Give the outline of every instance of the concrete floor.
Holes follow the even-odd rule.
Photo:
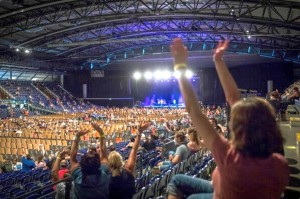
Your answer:
[[[281,121],[280,124],[283,136],[286,140],[284,148],[285,152],[285,155],[288,160],[290,169],[290,180],[289,185],[286,189],[284,199],[300,199],[300,144],[297,143],[297,138],[296,136],[299,131],[300,134],[300,127],[290,127],[290,125],[288,121]]]

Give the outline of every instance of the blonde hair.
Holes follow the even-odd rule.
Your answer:
[[[124,164],[122,158],[122,157],[117,151],[114,151],[110,152],[110,153],[108,157],[108,161],[109,167],[111,170],[113,175],[115,174],[119,175],[121,171]]]
[[[230,124],[230,128],[232,132],[232,138],[231,142],[236,149],[247,156],[254,157],[266,158],[273,153],[282,151],[282,148],[284,140],[281,134],[280,129],[275,119],[275,112],[272,106],[265,100],[261,98],[257,97],[252,97],[245,100],[237,102],[232,108],[231,113]]]

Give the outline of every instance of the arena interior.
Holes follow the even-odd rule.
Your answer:
[[[169,151],[175,150],[174,135],[178,130],[187,130],[191,125],[191,119],[185,108],[185,104],[173,68],[173,60],[170,46],[174,38],[181,38],[189,51],[187,76],[196,94],[203,112],[208,118],[213,119],[223,136],[230,140],[230,131],[228,130],[229,108],[213,62],[213,54],[219,40],[230,40],[229,46],[224,55],[224,60],[237,83],[242,99],[258,96],[270,101],[274,96],[279,100],[278,104],[273,104],[277,114],[276,118],[285,139],[284,154],[288,161],[290,172],[290,181],[281,198],[286,199],[300,198],[300,165],[299,161],[300,123],[300,106],[299,95],[293,102],[287,102],[288,96],[293,89],[300,86],[300,0],[41,0],[1,0],[0,5],[0,162],[1,167],[0,180],[0,198],[19,198],[25,199],[46,198],[74,198],[74,181],[68,174],[59,179],[55,177],[53,166],[63,150],[70,150],[77,133],[83,128],[91,130],[80,138],[77,155],[78,162],[91,149],[102,150],[101,139],[105,139],[104,143],[109,151],[117,150],[124,160],[129,162],[131,150],[130,141],[136,135],[141,123],[149,123],[149,127],[143,131],[135,164],[134,179],[135,192],[132,198],[167,198],[167,185],[175,174],[182,174],[209,180],[216,165],[210,151],[204,146],[188,158],[159,172],[159,162],[168,159]],[[35,165],[32,169],[24,170],[24,158],[26,154]],[[64,168],[70,169],[70,153],[64,157]],[[92,121],[102,128],[104,135],[97,131],[91,126]],[[148,151],[145,144],[150,139],[156,145]]]

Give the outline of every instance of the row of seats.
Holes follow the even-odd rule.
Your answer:
[[[155,198],[165,194],[167,185],[173,176],[180,173],[189,175],[191,172],[199,173],[203,173],[201,177],[205,177],[205,179],[209,179],[214,167],[213,161],[211,156],[204,156],[203,150],[200,152],[195,154],[189,157],[189,159],[185,160],[180,163],[169,168],[163,171],[158,175],[153,175],[153,173],[149,172],[140,177],[136,179],[136,189],[138,192],[134,195],[133,199],[144,198]],[[203,166],[198,168],[197,172],[195,170],[194,165],[201,165]],[[200,177],[200,174],[197,176],[195,175],[194,177]]]
[[[33,191],[52,183],[51,180],[51,171],[49,170],[36,169],[31,171],[26,172],[20,171],[16,171],[0,175],[0,198],[14,198],[24,194],[27,192]],[[45,190],[43,190],[38,194],[40,195],[44,195],[53,191],[53,189],[51,188],[45,188]]]

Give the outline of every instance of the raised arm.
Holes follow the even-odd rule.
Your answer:
[[[108,152],[106,146],[105,136],[102,128],[95,122],[93,123],[92,124],[93,128],[99,133],[100,137],[100,151],[99,149],[100,160],[101,164],[108,164]]]
[[[89,129],[82,129],[74,136],[73,141],[71,148],[70,156],[71,168],[71,174],[79,165],[79,164],[76,157],[77,157],[78,150],[78,146],[80,139],[80,137],[88,133],[89,131]]]
[[[181,75],[179,79],[178,78],[180,90],[184,100],[186,109],[189,114],[196,129],[199,135],[198,137],[202,137],[205,142],[206,146],[210,149],[212,148],[212,143],[217,134],[209,122],[207,118],[202,112],[200,107],[196,96],[189,81],[185,76],[186,75]],[[171,45],[171,49],[172,55],[174,59],[174,70],[183,73],[186,71],[188,54],[187,48],[183,45],[182,41],[179,37],[173,40],[173,44]]]
[[[124,168],[133,174],[134,174],[135,170],[136,161],[137,157],[137,153],[139,146],[141,138],[141,136],[142,132],[148,128],[149,124],[147,123],[143,123],[139,126],[136,138],[134,144],[132,148],[127,162]]]
[[[64,159],[66,154],[70,153],[70,152],[66,147],[63,151],[58,154],[58,156],[57,156],[52,169],[52,181],[54,182],[59,180],[58,172],[60,168],[60,164],[63,159]]]
[[[216,70],[222,86],[226,99],[230,106],[230,107],[239,100],[240,100],[240,94],[238,90],[238,88],[235,81],[229,71],[224,61],[223,60],[223,56],[224,52],[227,48],[229,43],[229,39],[223,42],[219,41],[217,48],[216,48],[213,56],[213,60],[215,64]]]

